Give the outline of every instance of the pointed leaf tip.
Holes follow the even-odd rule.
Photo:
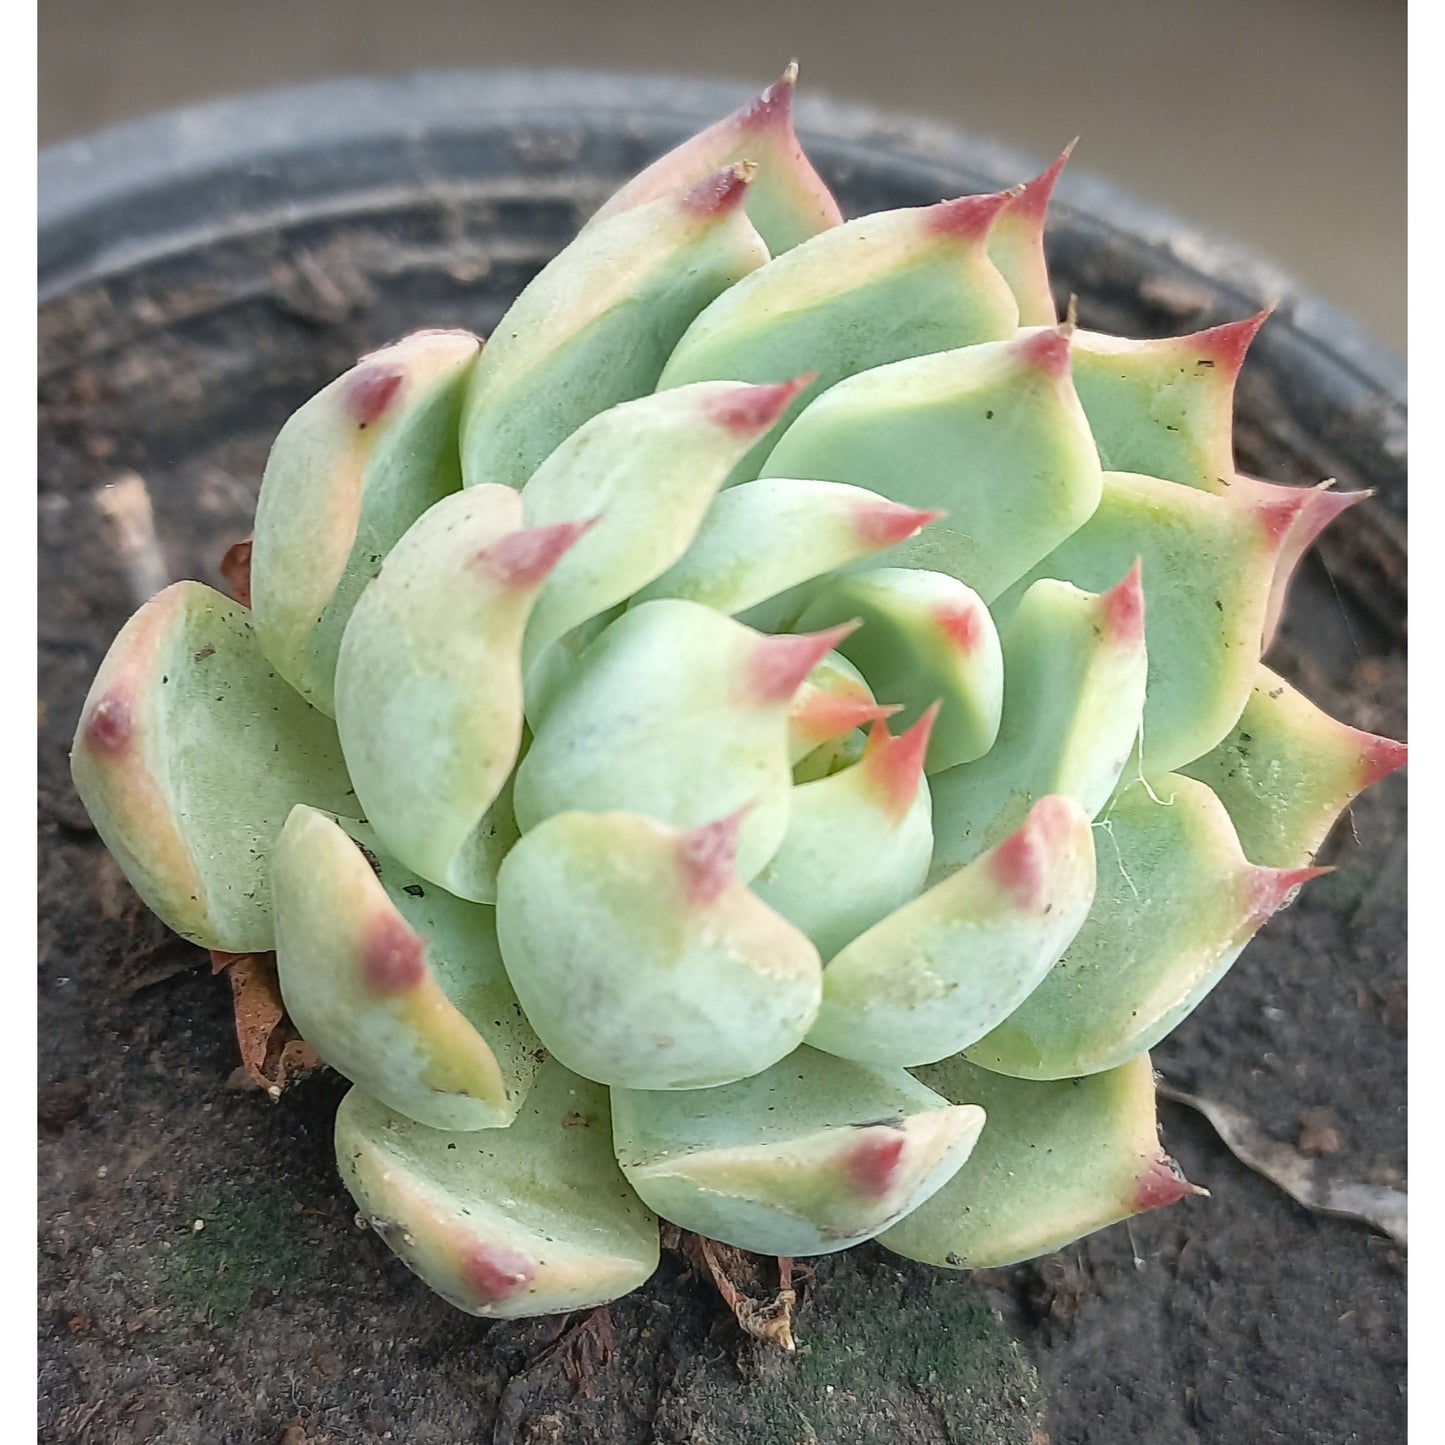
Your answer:
[[[818,633],[802,634],[784,634],[760,637],[750,662],[747,674],[750,700],[765,705],[784,703],[791,699],[816,664],[842,640],[853,633],[862,623],[854,619]]]
[[[1275,914],[1293,902],[1300,889],[1305,883],[1335,871],[1332,867],[1316,867],[1289,869],[1278,869],[1266,867],[1253,867],[1249,873],[1250,903],[1248,925],[1251,932]]]
[[[1075,136],[1064,148],[1056,160],[1040,174],[1023,184],[1011,197],[1008,207],[1010,213],[1041,221],[1046,212],[1054,189],[1058,180],[1078,143],[1079,138]]]
[[[597,517],[578,522],[569,522],[517,530],[492,543],[477,554],[476,565],[487,575],[505,588],[524,590],[539,586],[580,538],[595,526]]]
[[[364,934],[362,964],[367,983],[376,993],[389,994],[404,992],[419,985],[426,975],[424,942],[397,913],[378,913],[369,923]]]
[[[778,422],[798,395],[816,380],[818,373],[814,370],[782,383],[757,385],[740,385],[736,391],[709,402],[709,411],[715,421],[738,434],[748,436],[765,432]]]
[[[930,524],[946,515],[943,510],[921,510],[896,502],[881,500],[858,503],[852,514],[853,525],[859,538],[868,546],[882,550],[908,540]]]
[[[378,363],[370,366],[361,366],[353,373],[344,390],[344,403],[348,412],[361,428],[370,425],[382,416],[395,397],[404,379],[402,371],[393,364]]]
[[[499,1244],[473,1243],[464,1249],[460,1263],[463,1276],[479,1298],[491,1305],[501,1304],[514,1296],[533,1281],[537,1267],[530,1258],[518,1251]]]
[[[695,907],[706,907],[715,902],[736,875],[735,866],[739,833],[743,821],[751,805],[739,809],[732,814],[679,835],[677,847],[687,901]]]
[[[1117,646],[1135,646],[1144,636],[1144,598],[1142,588],[1142,559],[1136,559],[1130,571],[1124,579],[1101,597],[1107,635]]]
[[[133,725],[131,703],[128,695],[118,688],[112,688],[98,700],[86,720],[83,734],[87,746],[93,753],[112,758],[125,754],[133,738]]]
[[[790,725],[810,741],[820,744],[841,736],[856,728],[879,722],[902,711],[902,704],[878,704],[865,695],[842,694],[816,689],[808,692],[790,713]]]
[[[1267,307],[1254,315],[1235,322],[1229,322],[1197,333],[1184,339],[1207,360],[1224,369],[1230,379],[1237,375],[1256,336],[1273,311],[1274,307]]]
[[[988,859],[988,866],[993,879],[1011,895],[1015,906],[1022,911],[1037,911],[1048,901],[1051,864],[1056,853],[1069,836],[1081,814],[1078,805],[1061,796],[1047,796],[1037,802],[1018,829],[996,847]]]
[[[720,217],[740,206],[758,169],[755,161],[739,161],[708,176],[688,189],[683,195],[683,204],[686,209],[702,217]]]
[[[844,1155],[841,1162],[848,1182],[855,1192],[869,1199],[882,1199],[897,1181],[902,1163],[906,1137],[899,1125],[886,1133],[871,1131]]]
[[[930,735],[942,705],[941,701],[935,701],[912,726],[896,737],[891,736],[886,721],[879,720],[871,729],[860,765],[881,792],[886,810],[895,822],[900,822],[908,813],[918,793],[919,782],[922,777]]]
[[[1361,790],[1373,785],[1406,765],[1408,758],[1408,748],[1405,742],[1378,736],[1370,736],[1366,741],[1363,749],[1361,763]]]
[[[930,228],[934,233],[973,242],[981,242],[986,238],[999,214],[1015,199],[1016,192],[1004,191],[992,194],[963,196],[939,202],[927,208],[927,217]]]
[[[1130,1203],[1134,1213],[1141,1213],[1170,1205],[1188,1196],[1208,1196],[1208,1191],[1188,1181],[1177,1163],[1169,1156],[1161,1154],[1152,1160],[1138,1181]]]
[[[976,651],[986,635],[982,614],[983,608],[964,605],[943,604],[933,608],[931,614],[934,623],[960,652],[970,656]]]
[[[792,103],[798,75],[797,61],[790,61],[777,80],[765,88],[743,108],[738,117],[740,125],[762,129],[773,126],[781,128],[790,124]]]
[[[1053,378],[1061,380],[1071,375],[1071,361],[1070,326],[1067,322],[1063,326],[1046,328],[1026,337],[1017,343],[1017,354],[1021,365],[1034,369]]]

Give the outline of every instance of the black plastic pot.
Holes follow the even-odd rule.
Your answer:
[[[127,467],[146,477],[171,571],[213,580],[223,546],[245,531],[267,444],[287,412],[364,350],[420,325],[489,327],[606,193],[661,150],[739,103],[740,87],[570,73],[478,73],[332,82],[164,115],[47,151],[41,158],[41,906],[43,1399],[55,1440],[96,1401],[113,1439],[151,1409],[156,1440],[258,1439],[290,1422],[278,1401],[288,1371],[314,1383],[335,1428],[362,1429],[369,1409],[404,1439],[457,1439],[494,1414],[501,1439],[541,1400],[563,1411],[565,1440],[666,1438],[731,1439],[763,1429],[712,1338],[713,1303],[667,1266],[648,1289],[613,1311],[623,1345],[607,1390],[590,1400],[520,1371],[536,1328],[469,1326],[412,1284],[372,1240],[344,1237],[347,1204],[329,1163],[330,1081],[305,1084],[275,1110],[217,1088],[232,1067],[226,997],[183,969],[197,959],[133,906],[71,796],[64,757],[87,682],[132,602],[89,494]],[[865,1250],[822,1264],[811,1328],[834,1385],[881,1349],[880,1388],[905,1413],[890,1422],[845,1410],[805,1371],[775,1402],[788,1422],[801,1411],[826,1440],[940,1439],[966,1419],[992,1440],[1028,1439],[1028,1417],[897,1341],[942,1329],[982,1283],[1036,1356],[1057,1438],[1081,1442],[1383,1439],[1403,1428],[1403,1282],[1392,1246],[1355,1223],[1315,1219],[1235,1161],[1196,1116],[1167,1108],[1168,1143],[1217,1197],[1149,1216],[1046,1261],[968,1284]],[[1273,270],[1074,170],[1058,187],[1048,239],[1055,280],[1087,326],[1140,336],[1185,331],[1276,306],[1241,378],[1237,438],[1242,466],[1278,480],[1376,487],[1377,501],[1350,511],[1306,570],[1273,661],[1338,714],[1382,732],[1404,729],[1405,411],[1403,366],[1356,327]],[[1358,805],[1336,876],[1268,930],[1200,1011],[1155,1056],[1176,1083],[1237,1106],[1288,1143],[1312,1109],[1333,1118],[1340,1150],[1324,1164],[1344,1177],[1389,1179],[1403,1167],[1404,788],[1394,779]],[[1014,183],[1038,162],[933,125],[805,98],[796,117],[806,146],[850,215]],[[902,1309],[893,1346],[853,1342],[837,1321]],[[221,1332],[246,1384],[244,1405],[196,1351]],[[205,1202],[219,1254],[189,1233]],[[168,1323],[126,1336],[125,1313]]]

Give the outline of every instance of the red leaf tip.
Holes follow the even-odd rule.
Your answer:
[[[835,692],[815,687],[799,690],[789,714],[789,727],[806,740],[820,744],[845,734],[855,728],[878,722],[901,711],[902,704],[877,704],[862,688],[855,692]]]
[[[1131,1201],[1134,1212],[1139,1213],[1173,1204],[1188,1196],[1208,1196],[1208,1191],[1189,1182],[1185,1177],[1176,1162],[1162,1153],[1153,1160],[1138,1180]]]
[[[984,635],[984,615],[987,609],[981,604],[973,605],[966,603],[941,603],[933,608],[930,615],[934,624],[944,635],[950,644],[966,655],[972,655],[978,647]]]
[[[857,502],[852,513],[852,520],[858,539],[868,547],[881,550],[898,544],[914,536],[925,527],[946,515],[942,510],[921,510],[888,500]]]
[[[1332,867],[1307,867],[1292,869],[1278,869],[1266,867],[1252,867],[1248,874],[1249,898],[1249,923],[1257,928],[1276,913],[1293,902],[1300,889],[1305,883],[1334,871]]]
[[[1110,641],[1120,646],[1131,647],[1138,645],[1144,637],[1144,599],[1142,589],[1142,559],[1136,559],[1130,571],[1122,581],[1103,595],[1101,599],[1106,634]]]
[[[684,194],[682,200],[683,207],[699,216],[710,218],[720,217],[741,205],[748,187],[758,168],[756,162],[745,160],[734,163],[708,176],[691,187]]]
[[[1058,180],[1078,143],[1077,136],[1064,147],[1056,160],[1044,171],[1018,188],[1011,196],[1007,209],[1009,215],[1027,219],[1037,224],[1041,224]]]
[[[855,619],[822,632],[809,634],[783,634],[761,637],[750,660],[747,693],[749,700],[769,707],[788,702],[823,656],[862,624]]]
[[[941,708],[941,701],[935,701],[912,726],[895,738],[891,735],[886,721],[879,720],[871,729],[860,766],[879,793],[884,810],[895,824],[902,823],[917,797],[931,732]]]
[[[363,428],[377,421],[391,405],[404,380],[403,373],[394,366],[382,363],[360,365],[351,375],[343,388],[343,402],[348,413],[358,426]]]
[[[876,1126],[845,1153],[842,1159],[843,1172],[852,1189],[866,1198],[878,1199],[886,1195],[896,1182],[902,1162],[906,1138],[900,1127]]]
[[[738,112],[737,119],[740,126],[762,129],[775,126],[781,129],[791,124],[791,108],[798,75],[797,61],[790,61],[777,81],[768,86]]]
[[[1015,192],[1006,191],[987,195],[970,195],[942,201],[925,209],[929,228],[935,234],[975,243],[985,240],[999,214],[1016,196]]]
[[[1273,308],[1269,307],[1248,318],[1223,324],[1194,334],[1182,339],[1191,352],[1197,353],[1200,358],[1222,368],[1228,380],[1232,381],[1238,375],[1249,349],[1262,326],[1272,313]]]
[[[398,916],[387,913],[375,916],[365,927],[362,945],[362,971],[369,987],[378,994],[394,994],[409,990],[421,983],[425,975],[425,946],[421,938]]]
[[[597,524],[597,517],[585,521],[519,529],[490,544],[478,553],[475,562],[482,571],[504,588],[523,590],[538,587],[580,538]]]
[[[989,871],[994,880],[1010,894],[1015,907],[1022,911],[1033,912],[1043,907],[1046,901],[1049,864],[1074,827],[1076,811],[1063,797],[1050,795],[1038,800],[1017,830],[997,846],[989,857]]]
[[[1071,373],[1071,346],[1069,334],[1071,327],[1065,326],[1044,328],[1024,338],[1016,344],[1016,351],[1020,364],[1059,380],[1069,377]]]
[[[742,822],[750,808],[749,804],[726,817],[679,834],[677,852],[682,874],[684,895],[694,907],[707,907],[714,903],[734,878],[738,839]]]
[[[130,699],[125,693],[113,687],[97,701],[86,720],[83,734],[85,743],[91,752],[106,757],[117,757],[128,751],[133,735],[133,721]]]
[[[756,385],[745,384],[709,402],[707,408],[714,421],[738,434],[749,437],[767,431],[783,417],[795,398],[817,379],[818,372],[812,371],[781,383]]]
[[[531,1283],[537,1269],[532,1260],[518,1251],[499,1244],[469,1243],[462,1252],[461,1272],[466,1282],[478,1297],[490,1304],[499,1304],[511,1298]]]
[[[1359,786],[1360,790],[1373,785],[1406,765],[1408,758],[1408,748],[1405,742],[1374,735],[1366,735],[1362,749]]]

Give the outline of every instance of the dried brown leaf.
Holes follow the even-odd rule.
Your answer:
[[[791,1353],[797,1348],[791,1325],[798,1294],[792,1286],[793,1260],[782,1256],[767,1263],[764,1258],[698,1235],[682,1234],[680,1248],[698,1272],[710,1278],[742,1329],[748,1334]],[[769,1283],[767,1273],[776,1272],[776,1287]]]
[[[321,1067],[321,1061],[300,1036],[286,1013],[280,990],[274,953],[229,953],[211,951],[213,973],[227,973],[232,987],[237,1039],[244,1072],[253,1084],[267,1093],[275,1101],[289,1083]]]
[[[1371,1225],[1399,1243],[1407,1243],[1408,1195],[1402,1190],[1331,1177],[1317,1161],[1270,1137],[1243,1113],[1226,1104],[1184,1092],[1160,1080],[1158,1095],[1195,1110],[1209,1122],[1225,1145],[1240,1162],[1276,1185],[1304,1208],[1320,1214],[1357,1220]]]
[[[234,600],[248,609],[251,605],[251,571],[253,539],[250,535],[228,547],[219,564],[219,570]]]

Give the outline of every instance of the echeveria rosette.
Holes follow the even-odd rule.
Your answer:
[[[1191,1191],[1159,1148],[1148,1050],[1204,997],[1257,929],[1314,873],[1313,855],[1352,796],[1405,761],[1403,746],[1335,723],[1262,664],[1295,566],[1320,530],[1358,496],[1274,485],[1236,472],[1231,439],[1234,382],[1261,317],[1165,341],[1105,338],[1056,321],[1042,249],[1044,210],[1064,160],[1014,191],[845,220],[792,133],[792,71],[751,105],[666,156],[618,193],[518,298],[485,347],[464,331],[425,331],[368,356],[303,407],[277,437],[257,508],[252,611],[192,581],[166,588],[124,627],[86,699],[72,756],[76,783],[102,835],[147,903],[187,939],[227,952],[274,948],[289,1014],[319,1055],[353,1082],[335,1131],[341,1172],[366,1216],[407,1264],[462,1310],[502,1317],[580,1308],[635,1288],[657,1261],[657,1218],[760,1253],[821,1254],[874,1237],[904,1255],[955,1268],[1011,1263]]]

